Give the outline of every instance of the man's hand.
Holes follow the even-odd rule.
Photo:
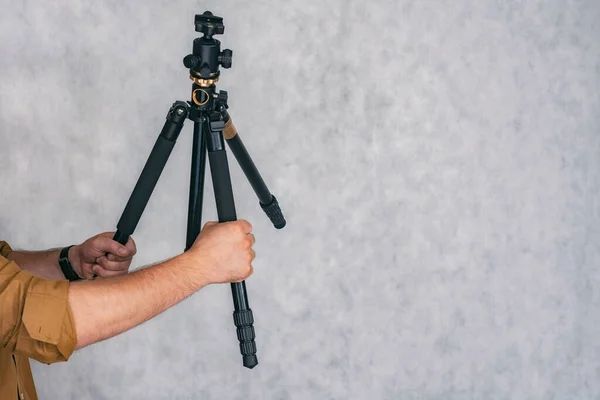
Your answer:
[[[137,251],[135,243],[131,236],[125,246],[112,239],[114,236],[114,232],[105,232],[88,239],[80,245],[73,246],[69,251],[69,258],[76,273],[83,279],[91,279],[96,275],[102,277],[108,277],[126,274],[130,266],[133,257]]]
[[[252,226],[247,220],[237,220],[232,222],[219,223],[212,221],[206,223],[191,248],[184,254],[191,257],[201,268],[202,273],[210,284],[216,284],[242,281],[249,277],[253,272],[252,262],[256,255],[253,249],[255,238],[252,233]]]

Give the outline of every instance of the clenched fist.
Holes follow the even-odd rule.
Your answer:
[[[97,276],[104,277],[108,277],[126,274],[130,266],[133,257],[137,251],[135,243],[131,237],[125,246],[112,239],[115,232],[105,232],[88,239],[81,244],[73,247],[69,250],[69,258],[76,273],[83,279],[91,279]]]
[[[246,219],[223,223],[207,222],[191,247],[186,253],[198,267],[202,268],[203,274],[210,284],[241,282],[250,276],[253,271],[252,262],[256,256],[252,247],[255,243],[255,236],[251,233],[252,226]]]

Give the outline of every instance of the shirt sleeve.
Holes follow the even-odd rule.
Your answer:
[[[5,242],[0,242],[0,346],[10,351],[14,354],[24,356],[46,364],[67,361],[73,352],[76,344],[76,331],[68,301],[69,282],[65,280],[48,280],[35,276],[27,271],[20,269],[16,263],[5,258],[11,250],[10,246]]]

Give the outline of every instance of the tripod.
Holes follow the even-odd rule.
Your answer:
[[[207,11],[195,17],[195,30],[204,34],[202,38],[196,38],[193,43],[193,53],[183,59],[184,66],[189,69],[192,88],[191,102],[175,101],[167,113],[166,120],[142,171],[117,225],[117,230],[113,239],[124,245],[137,225],[187,119],[194,121],[193,141],[186,241],[186,251],[191,247],[200,232],[206,160],[208,154],[219,223],[233,221],[237,219],[225,145],[227,143],[257,196],[261,207],[277,229],[284,228],[286,222],[276,199],[270,192],[240,138],[228,112],[227,92],[221,90],[217,93],[215,85],[220,76],[219,65],[229,69],[232,64],[232,50],[220,50],[220,42],[212,36],[224,33],[223,19]],[[251,369],[258,364],[253,315],[247,296],[245,281],[231,284],[234,309],[233,316],[244,366]]]

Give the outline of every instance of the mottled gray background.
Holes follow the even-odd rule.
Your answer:
[[[159,317],[123,335],[77,352],[68,363],[50,366],[33,363],[40,399],[600,399],[600,153],[600,4],[597,0],[579,1],[245,1],[0,1],[0,104],[1,236],[18,248],[41,249],[79,242],[101,231],[113,230],[173,101],[189,99],[190,81],[181,60],[192,49],[194,14],[209,9],[225,17],[224,47],[234,49],[233,69],[225,70],[219,88],[229,92],[231,113],[248,148],[272,191],[279,197],[289,223],[282,232],[272,228],[238,166],[231,164],[238,215],[253,222],[257,238],[255,273],[248,282],[249,300],[255,312],[260,364],[255,370],[242,369],[231,317],[231,295],[228,286],[209,287]],[[192,125],[188,122],[135,233],[139,251],[134,268],[178,254],[184,248]],[[216,219],[213,196],[209,190],[204,214]]]

